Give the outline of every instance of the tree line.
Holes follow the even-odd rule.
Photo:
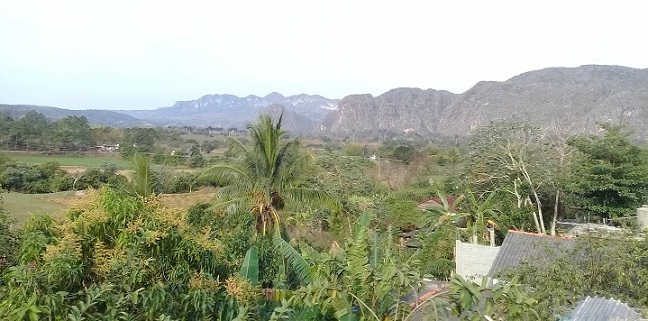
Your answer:
[[[0,286],[0,316],[8,319],[175,320],[193,319],[238,320],[542,320],[555,319],[585,295],[621,293],[626,300],[641,306],[646,304],[640,293],[645,293],[643,251],[645,240],[626,239],[596,243],[581,266],[575,267],[557,259],[551,266],[516,270],[506,283],[491,287],[452,277],[454,243],[457,237],[489,243],[489,229],[495,229],[498,244],[510,228],[546,234],[561,233],[555,222],[567,216],[587,215],[613,219],[629,216],[646,198],[645,150],[631,142],[622,127],[604,124],[602,135],[551,135],[526,123],[497,121],[475,132],[469,148],[400,148],[395,145],[390,160],[374,160],[333,150],[314,155],[298,140],[286,138],[279,121],[264,117],[249,126],[249,142],[233,139],[227,154],[199,176],[221,186],[210,204],[196,204],[187,210],[167,208],[158,199],[149,159],[138,157],[132,181],[122,186],[105,186],[69,211],[61,222],[45,216],[34,216],[19,231],[7,229],[3,280]],[[401,188],[381,181],[389,162],[413,172],[412,181]],[[424,286],[426,277],[450,284],[424,302],[414,303],[407,297]],[[420,210],[419,202],[435,198],[439,205]],[[581,271],[587,272],[567,284],[563,280]],[[401,233],[416,232],[411,240],[401,241]],[[621,265],[606,264],[599,258],[608,257]],[[553,294],[562,299],[546,304]]]

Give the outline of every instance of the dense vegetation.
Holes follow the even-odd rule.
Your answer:
[[[119,138],[129,142],[122,153],[134,162],[128,179],[113,166],[85,170],[82,174],[66,173],[56,164],[24,165],[3,157],[0,183],[5,190],[30,194],[92,187],[90,194],[72,207],[61,221],[37,214],[20,227],[12,226],[10,217],[0,212],[0,266],[3,276],[0,286],[0,318],[11,320],[413,320],[436,318],[443,320],[519,320],[556,319],[586,295],[615,295],[639,307],[648,306],[642,294],[646,293],[645,238],[592,241],[573,254],[589,257],[579,266],[556,258],[547,266],[526,266],[501,277],[508,281],[493,287],[453,277],[455,239],[500,243],[510,228],[548,234],[560,234],[556,221],[565,218],[609,219],[622,226],[635,208],[646,201],[648,170],[644,149],[631,143],[623,128],[605,124],[602,136],[583,136],[557,127],[546,133],[527,123],[503,121],[476,130],[468,146],[433,144],[429,141],[391,140],[383,144],[331,142],[317,144],[286,138],[280,120],[263,117],[248,127],[250,136],[231,139],[227,145],[220,140],[191,141],[174,132],[155,129],[130,129],[119,131]],[[160,202],[160,193],[190,192],[207,184],[218,188],[212,204],[197,203],[186,209],[167,207]],[[179,172],[172,166],[187,166],[187,162],[177,163],[167,149],[187,143],[194,161],[209,169]],[[448,285],[418,306],[410,297],[427,283],[426,278]],[[37,136],[22,136],[31,147],[39,145]],[[418,203],[433,199],[438,204],[421,210]],[[206,149],[220,149],[219,155],[202,158]],[[52,128],[66,128],[56,123],[44,123]],[[106,128],[89,130],[110,133]],[[489,230],[496,231],[492,241]]]

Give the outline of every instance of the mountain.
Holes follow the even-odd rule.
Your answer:
[[[345,97],[339,102],[339,110],[324,122],[323,127],[326,132],[343,135],[355,131],[356,135],[361,134],[374,135],[379,131],[401,134],[437,135],[442,136],[467,135],[476,128],[497,119],[518,119],[530,121],[544,127],[549,126],[554,122],[569,123],[586,131],[596,130],[596,123],[603,121],[624,122],[634,131],[637,138],[648,136],[648,128],[644,126],[648,118],[648,69],[638,69],[616,66],[587,65],[574,68],[550,68],[524,73],[503,82],[489,81],[480,82],[462,94],[453,94],[446,91],[426,90],[415,88],[402,88],[391,90],[377,97],[369,95],[353,95]]]
[[[150,110],[118,111],[159,125],[170,126],[191,126],[233,127],[242,128],[249,122],[256,120],[259,114],[269,107],[273,110],[282,105],[288,113],[294,113],[292,117],[296,117],[314,124],[323,122],[327,115],[337,110],[338,100],[325,98],[317,95],[307,95],[303,94],[286,97],[278,93],[272,93],[264,97],[255,96],[239,97],[231,95],[206,95],[197,100],[176,102],[173,106]],[[299,128],[290,125],[286,125],[287,130],[304,133],[305,127],[300,124]],[[311,125],[310,132],[314,129],[316,125]]]
[[[85,116],[90,124],[115,127],[150,126],[150,124],[146,122],[128,115],[108,110],[72,110],[54,107],[30,105],[12,105],[0,104],[0,114],[4,114],[14,119],[22,117],[28,112],[32,110],[42,114],[50,120],[55,121],[70,116]]]
[[[375,97],[371,95],[349,95],[340,100],[305,94],[286,97],[278,93],[272,93],[264,97],[255,96],[239,97],[231,95],[207,95],[195,100],[178,102],[172,106],[149,110],[122,111],[89,110],[81,111],[39,106],[0,105],[0,112],[19,117],[28,110],[37,110],[52,119],[59,119],[69,115],[86,116],[91,123],[114,126],[202,126],[243,128],[248,122],[256,120],[260,113],[267,113],[277,117],[284,109],[284,129],[296,134],[347,135],[374,137],[381,135],[416,135],[424,137],[442,137],[465,136],[478,127],[500,119],[516,119],[530,121],[542,127],[550,126],[556,122],[587,132],[595,131],[597,121],[625,122],[634,132],[634,138],[645,140],[648,134],[648,70],[616,66],[587,65],[574,68],[548,68],[524,73],[502,82],[482,80],[464,93],[456,94],[442,90],[411,88],[397,88]]]
[[[424,90],[417,88],[396,88],[376,97],[369,95],[353,95],[345,97],[339,102],[339,110],[328,118],[323,125],[322,130],[335,133],[348,134],[354,131],[356,135],[362,136],[369,135],[374,136],[383,131],[403,133],[411,133],[428,134],[438,132],[437,122],[433,121],[439,117],[448,106],[456,100],[456,95],[446,91],[439,91],[431,89]]]

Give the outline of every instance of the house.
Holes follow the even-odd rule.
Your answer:
[[[420,209],[425,209],[438,207],[440,208],[444,208],[443,201],[440,197],[434,197],[421,202],[419,202],[418,207]],[[446,199],[448,206],[448,207],[452,208],[454,203],[456,199],[451,196],[446,197]]]
[[[429,280],[424,278],[420,289],[413,291],[401,300],[409,305],[414,311],[408,319],[413,321],[426,320],[430,320],[431,317],[437,314],[438,310],[442,308],[441,305],[445,302],[442,300],[435,300],[435,297],[445,296],[449,290],[449,284],[445,282]]]
[[[119,150],[119,144],[102,144],[104,145],[100,145],[94,146],[94,150],[97,152],[114,152]]]
[[[558,255],[573,250],[576,245],[576,238],[554,237],[542,234],[514,231],[509,231],[506,236],[488,272],[488,276],[493,278],[504,270],[517,267],[524,263],[539,264],[550,263],[546,261],[553,255],[547,255],[549,252],[554,255]]]
[[[460,240],[456,240],[455,249],[455,273],[465,279],[474,281],[479,283],[484,276],[487,276],[492,266],[495,259],[499,253],[500,247],[469,243],[461,242]]]
[[[638,312],[624,303],[617,300],[598,297],[592,297],[588,296],[582,301],[578,305],[567,317],[561,319],[561,321],[609,321],[614,320],[635,321],[644,320]]]

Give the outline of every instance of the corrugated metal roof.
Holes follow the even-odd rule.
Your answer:
[[[572,239],[557,237],[553,237],[545,235],[532,233],[513,231],[509,231],[506,236],[490,269],[488,275],[492,277],[495,276],[504,269],[516,267],[524,262],[533,263],[541,263],[546,262],[549,256],[548,251],[557,254],[574,248],[576,243],[576,239]]]
[[[642,320],[640,314],[626,304],[620,301],[612,299],[608,299],[597,297],[590,297],[588,296],[574,309],[564,321],[635,321]]]

